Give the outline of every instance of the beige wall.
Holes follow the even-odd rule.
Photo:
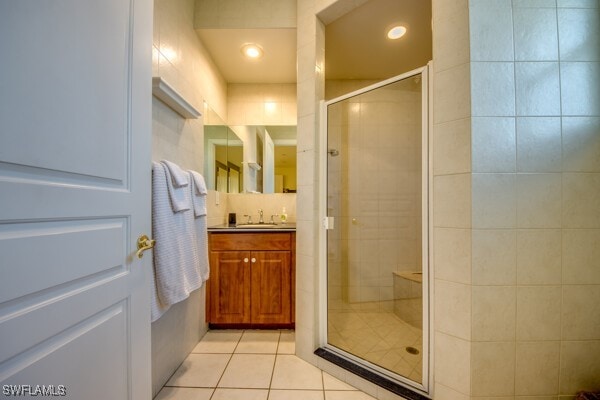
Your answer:
[[[229,84],[227,101],[228,113],[227,121],[228,125],[296,125],[297,120],[296,103],[296,84]]]

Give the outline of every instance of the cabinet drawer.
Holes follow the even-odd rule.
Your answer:
[[[211,251],[262,250],[291,250],[291,233],[287,232],[273,233],[209,233],[210,247]]]

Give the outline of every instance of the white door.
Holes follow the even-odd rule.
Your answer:
[[[145,0],[0,0],[0,389],[5,397],[19,390],[23,393],[65,393],[68,399],[150,399],[150,343],[149,280],[151,276],[151,253],[140,259],[135,257],[137,236],[150,232],[150,170],[152,1]]]

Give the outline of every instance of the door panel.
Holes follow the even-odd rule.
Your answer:
[[[0,385],[65,385],[67,399],[147,399],[151,398],[149,282],[152,267],[150,253],[140,260],[135,256],[137,236],[150,232],[151,58],[152,2],[148,0],[122,1],[118,0],[0,1],[0,53],[3,59],[0,83],[0,237]]]
[[[0,159],[5,162],[110,179],[122,182],[128,177],[126,168],[129,88],[128,76],[132,29],[131,1],[113,0],[98,1],[62,0],[47,1],[21,0],[16,2],[3,1],[1,8],[3,17],[0,26],[0,45],[3,55],[3,72],[0,76],[0,85],[6,93],[20,94],[2,102],[0,109],[0,119],[3,123]]]
[[[250,323],[250,265],[249,261],[250,256],[249,252],[229,252],[211,252],[210,258],[211,274],[210,286],[211,296],[210,306],[211,308],[211,322],[224,324],[233,323]]]
[[[251,255],[256,261],[252,263],[252,321],[255,323],[269,323],[278,324],[291,322],[291,276],[290,251],[271,251],[265,252],[257,251],[253,251]]]

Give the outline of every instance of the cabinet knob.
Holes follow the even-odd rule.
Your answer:
[[[252,258],[251,261],[253,263],[257,262],[256,261],[256,258]]]
[[[249,259],[248,258],[244,258],[244,262],[247,263],[248,263]]]

